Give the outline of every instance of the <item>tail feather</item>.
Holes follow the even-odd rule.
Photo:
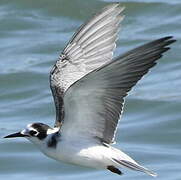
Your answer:
[[[150,170],[144,167],[139,165],[140,164],[135,163],[125,160],[121,160],[113,159],[114,161],[120,165],[121,165],[136,171],[140,171],[145,173],[151,176],[156,177],[157,175],[157,174]]]

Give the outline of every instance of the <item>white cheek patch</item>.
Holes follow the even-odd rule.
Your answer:
[[[31,127],[31,124],[29,124],[26,129],[25,129],[22,131],[21,132],[22,134],[27,135],[31,135],[30,132],[31,131],[35,131],[36,133],[35,132],[34,136],[38,136],[39,132],[37,132],[37,130]]]
[[[27,127],[27,129],[32,129],[32,124],[28,124]],[[34,129],[33,128],[33,130],[34,130]]]
[[[35,133],[34,136],[38,136],[39,132],[36,131],[36,135]]]
[[[26,135],[30,134],[28,132],[30,131],[27,129],[25,129],[21,131],[21,134]]]

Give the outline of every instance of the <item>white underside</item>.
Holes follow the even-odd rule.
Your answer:
[[[97,143],[91,142],[88,140],[82,141],[81,139],[81,142],[77,140],[76,141],[72,140],[71,142],[63,141],[63,140],[58,143],[56,148],[48,148],[42,147],[41,149],[44,154],[56,160],[67,163],[94,168],[99,169],[106,169],[107,167],[112,165],[117,167],[118,165],[117,163],[112,160],[115,159],[121,159],[129,161],[137,164],[134,160],[121,151],[116,149],[112,147],[108,147]]]
[[[60,136],[60,139],[57,144],[56,147],[48,147],[48,142],[53,134],[49,134],[47,138],[42,141],[41,141],[36,138],[26,138],[35,144],[43,153],[49,157],[59,161],[71,164],[87,167],[98,169],[107,169],[109,165],[110,166],[113,166],[117,168],[123,168],[127,167],[134,170],[141,171],[148,174],[152,176],[156,176],[156,174],[148,169],[141,166],[130,157],[123,152],[119,150],[108,145],[101,144],[99,140],[95,138],[81,137],[74,137],[68,138],[64,136]]]

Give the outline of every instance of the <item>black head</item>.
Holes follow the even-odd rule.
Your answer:
[[[46,138],[48,134],[48,130],[52,129],[52,128],[45,124],[41,123],[34,123],[29,125],[25,128],[27,129],[25,129],[20,132],[9,135],[4,137],[5,138],[10,138],[21,137],[25,137],[29,138],[32,137],[36,137],[40,140],[42,140]]]

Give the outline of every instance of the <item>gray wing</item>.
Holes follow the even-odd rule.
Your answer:
[[[76,81],[95,69],[110,61],[112,59],[113,51],[115,48],[116,44],[115,44],[117,37],[119,25],[123,18],[120,14],[124,8],[120,7],[118,2],[105,7],[101,12],[97,14],[86,23],[82,26],[80,28],[75,34],[72,39],[65,48],[61,54],[59,59],[54,66],[50,74],[50,84],[54,99],[56,108],[56,119],[55,126],[60,127],[62,123],[64,116],[64,105],[63,100],[64,92]]]
[[[64,97],[65,109],[65,120],[61,128],[62,136],[70,138],[75,137],[88,138],[97,138],[106,143],[111,143],[114,141],[117,124],[121,114],[123,107],[124,98],[133,86],[147,73],[149,69],[155,65],[157,60],[161,57],[163,53],[169,49],[167,46],[175,41],[170,37],[166,37],[161,39],[160,39],[144,45],[133,50],[127,53],[120,56],[111,62],[95,70],[73,84],[66,92]]]

